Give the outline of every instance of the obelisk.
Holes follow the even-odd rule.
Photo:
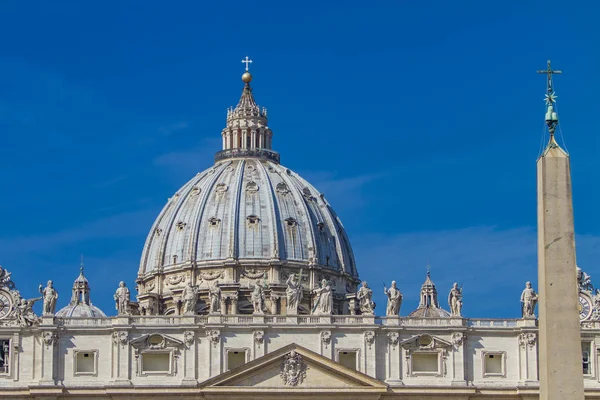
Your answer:
[[[558,125],[558,119],[555,109],[556,96],[553,89],[552,75],[561,71],[553,71],[548,60],[548,70],[539,72],[548,74],[546,123],[549,133],[549,142],[537,162],[538,220],[538,262],[539,296],[539,366],[540,400],[584,400],[580,329],[578,306],[578,288],[576,278],[576,263],[572,198],[569,155],[555,141],[555,131]]]

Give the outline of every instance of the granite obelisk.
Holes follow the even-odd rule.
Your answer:
[[[576,263],[572,198],[569,155],[556,143],[555,132],[559,122],[555,107],[556,97],[553,88],[552,75],[561,72],[552,70],[548,60],[548,70],[540,72],[548,75],[546,124],[549,132],[549,142],[537,162],[538,220],[538,268],[539,290],[539,360],[540,400],[584,400],[580,329],[578,306],[578,290],[576,278]]]

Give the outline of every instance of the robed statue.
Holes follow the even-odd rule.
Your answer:
[[[253,291],[251,295],[251,299],[253,307],[253,314],[264,314],[263,310],[265,297],[264,288],[261,284],[260,280],[256,280],[255,285]]]
[[[220,309],[221,291],[220,287],[218,285],[218,280],[215,280],[214,284],[210,286],[209,291],[209,296],[210,300],[209,307],[209,313],[218,313]]]
[[[534,289],[533,289],[530,281],[526,282],[526,286],[521,295],[521,299],[522,318],[535,318],[534,312],[536,304],[537,304],[538,296]]]
[[[198,298],[198,291],[199,293],[198,287],[192,285],[190,280],[184,289],[182,295],[183,303],[183,315],[194,315],[196,312],[196,306]]]
[[[362,315],[373,315],[374,313],[375,304],[372,300],[373,291],[369,288],[367,282],[363,281],[360,288],[357,293],[357,299],[359,302],[359,308]]]
[[[121,281],[113,297],[115,301],[115,307],[117,311],[117,315],[130,315],[130,292],[126,285],[124,281]]]
[[[333,296],[332,289],[327,280],[323,279],[321,283],[321,287],[313,290],[313,293],[317,295],[312,311],[312,314],[317,315],[331,315],[333,308]]]
[[[448,298],[448,302],[452,316],[461,316],[462,306],[463,305],[462,300],[462,288],[459,288],[457,283],[454,283],[452,288],[449,293]]]
[[[39,285],[39,291],[42,295],[43,303],[43,315],[54,315],[56,306],[56,301],[58,298],[58,293],[53,287],[53,281],[49,280],[45,288],[42,287],[42,284]]]
[[[287,315],[297,315],[298,313],[299,306],[303,297],[302,276],[302,272],[300,272],[300,277],[298,277],[293,273],[289,276],[286,282],[287,287],[286,291],[287,305]]]
[[[399,314],[403,296],[399,290],[396,286],[396,281],[392,281],[389,290],[384,284],[384,293],[388,298],[386,310],[386,316],[398,316]]]

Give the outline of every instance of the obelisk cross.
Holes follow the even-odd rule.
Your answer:
[[[249,69],[249,63],[250,65],[253,61],[248,58],[250,57],[246,56],[241,62],[246,64],[245,67],[245,71],[248,71]]]
[[[545,70],[538,70],[537,73],[540,74],[546,74],[547,76],[547,91],[550,103],[551,101],[552,103],[554,99],[553,97],[555,96],[549,96],[553,94],[552,77],[553,74],[562,74],[562,70],[552,70],[551,66],[551,62],[549,59],[547,62],[547,69]]]

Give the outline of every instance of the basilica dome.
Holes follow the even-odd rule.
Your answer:
[[[323,194],[295,172],[281,165],[279,154],[272,150],[272,132],[267,123],[267,111],[256,104],[250,87],[251,75],[247,72],[243,78],[245,84],[238,105],[227,112],[227,123],[221,134],[223,149],[216,153],[214,165],[194,177],[169,199],[150,230],[142,254],[138,277],[139,298],[142,304],[146,294],[154,293],[153,298],[160,302],[159,297],[172,299],[170,308],[176,307],[176,296],[187,281],[207,288],[217,277],[221,285],[249,285],[248,281],[262,279],[272,288],[283,285],[289,274],[302,272],[308,289],[324,278],[337,287],[339,297],[355,289],[358,277],[351,245],[341,221]]]
[[[57,317],[76,318],[102,318],[106,317],[105,313],[97,307],[92,304],[90,298],[90,290],[89,283],[83,272],[83,267],[82,265],[79,276],[75,280],[73,284],[71,301],[68,305],[61,309],[56,314]]]

